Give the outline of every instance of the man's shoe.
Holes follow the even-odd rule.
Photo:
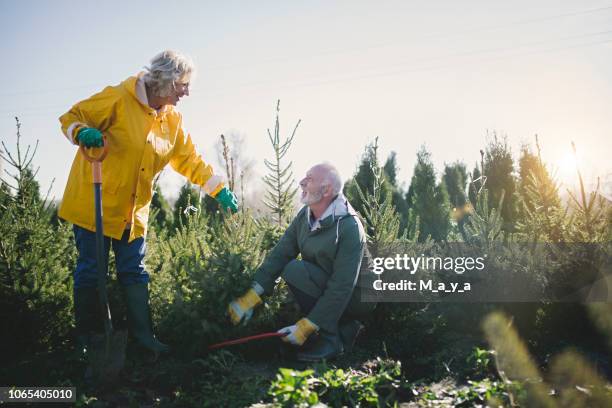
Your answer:
[[[303,348],[299,351],[297,353],[296,357],[298,361],[307,362],[317,362],[325,359],[328,360],[340,355],[345,351],[339,335],[327,333],[323,331],[320,331],[317,337],[309,340]]]
[[[351,320],[344,323],[339,326],[339,333],[345,350],[350,352],[353,348],[357,338],[359,334],[364,328],[363,324],[357,320]]]
[[[149,300],[148,283],[136,284],[125,286],[124,288],[126,300],[128,323],[130,332],[141,345],[154,353],[156,358],[161,353],[169,351],[169,347],[157,340],[153,333],[149,305]]]

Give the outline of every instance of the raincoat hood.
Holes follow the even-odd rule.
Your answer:
[[[341,219],[348,216],[356,216],[357,214],[344,195],[340,192],[334,200],[330,204],[318,220],[313,220],[313,216],[309,207],[307,207],[307,214],[306,221],[311,231],[328,228],[335,224],[336,224],[336,235],[335,244],[337,244],[339,239],[339,228]]]

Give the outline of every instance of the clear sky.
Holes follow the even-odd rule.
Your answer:
[[[281,129],[286,136],[298,119],[303,119],[289,155],[298,178],[313,163],[325,160],[335,163],[345,179],[353,174],[365,144],[379,135],[383,160],[392,151],[397,151],[401,182],[409,183],[419,145],[427,144],[439,173],[444,163],[462,159],[471,171],[489,132],[507,135],[516,157],[522,141],[533,141],[533,134],[539,134],[545,160],[556,167],[560,181],[572,180],[567,165],[571,139],[577,143],[583,170],[589,178],[612,174],[612,0],[556,1],[275,1],[165,1],[0,1],[0,85],[0,138],[12,147],[15,139],[14,115],[20,116],[24,143],[41,143],[35,160],[43,190],[55,179],[52,195],[61,198],[75,149],[62,135],[57,118],[73,104],[110,84],[116,84],[141,70],[161,49],[175,49],[191,56],[199,69],[190,96],[179,103],[187,128],[205,159],[216,162],[213,147],[220,134],[243,134],[248,156],[256,160],[255,171],[264,174],[263,159],[272,157],[266,130],[273,127],[276,100],[281,99]],[[165,194],[174,195],[183,181],[168,167],[161,178]]]

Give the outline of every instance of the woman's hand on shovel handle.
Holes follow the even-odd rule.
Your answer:
[[[103,147],[103,135],[98,129],[86,127],[83,127],[78,130],[76,138],[79,144],[83,145],[85,147]]]

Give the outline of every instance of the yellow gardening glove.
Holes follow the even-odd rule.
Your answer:
[[[303,345],[304,343],[311,334],[318,331],[319,327],[307,318],[301,318],[295,325],[289,326],[279,330],[278,333],[288,334],[282,338],[282,340],[297,346]]]
[[[231,302],[228,306],[228,313],[233,324],[237,325],[242,322],[246,324],[253,314],[253,308],[262,303],[262,300],[255,290],[256,289],[251,288],[241,297]]]

